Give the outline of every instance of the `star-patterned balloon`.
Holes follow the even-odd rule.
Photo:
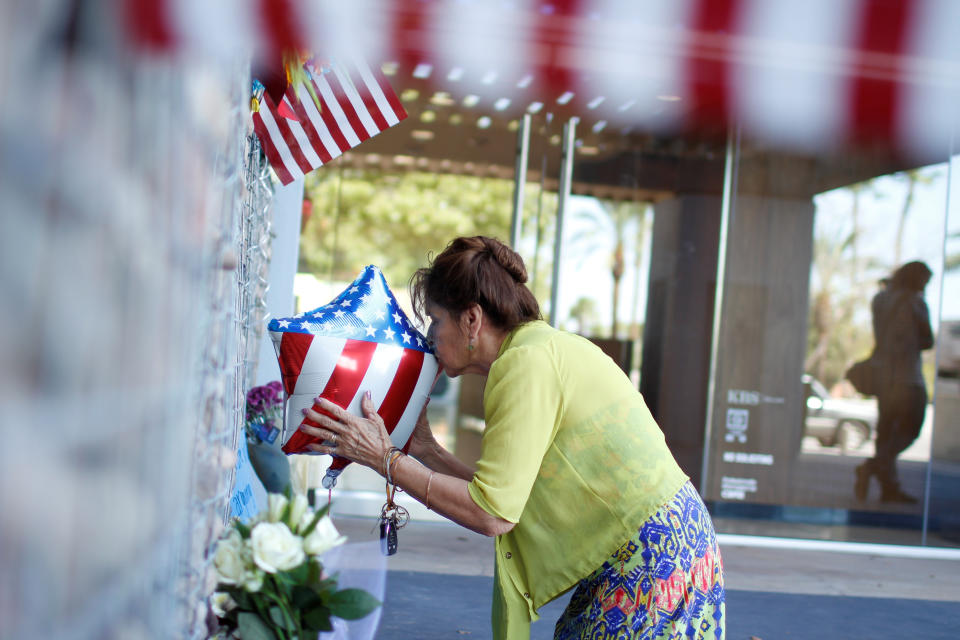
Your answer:
[[[314,399],[321,396],[357,415],[362,415],[360,402],[364,392],[370,391],[374,405],[385,423],[394,445],[406,451],[416,422],[438,374],[438,364],[423,335],[408,319],[397,303],[380,270],[372,265],[366,267],[355,281],[328,304],[292,317],[272,319],[267,325],[278,357],[283,385],[287,395],[282,450],[288,454],[314,454],[307,446],[318,440],[298,430],[301,423],[316,424],[303,418],[302,409],[310,406],[319,411]],[[349,461],[335,456],[322,484],[329,489]]]

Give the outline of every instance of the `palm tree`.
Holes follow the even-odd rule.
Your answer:
[[[577,333],[583,335],[587,335],[596,317],[596,303],[594,299],[587,297],[580,297],[570,309],[570,315],[577,323]]]
[[[639,275],[646,246],[646,237],[651,223],[652,203],[643,203],[641,211],[637,215],[637,227],[634,252],[634,271],[636,275],[634,283],[633,299],[631,307],[630,324],[631,337],[635,340],[640,339],[638,318],[639,310],[639,298],[641,283]]]
[[[592,232],[581,236],[575,241],[581,244],[585,253],[591,253],[609,246],[609,240],[612,236],[613,245],[610,249],[610,272],[613,282],[611,301],[611,322],[610,337],[617,337],[621,281],[626,271],[626,256],[628,241],[627,233],[633,220],[640,227],[644,226],[647,203],[640,203],[632,201],[622,201],[614,202],[598,200],[601,206],[602,214],[593,209],[582,209],[576,213],[592,222]],[[639,252],[642,245],[638,244],[634,251]],[[640,257],[636,257],[635,263],[639,264]]]

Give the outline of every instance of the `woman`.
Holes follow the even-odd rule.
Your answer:
[[[875,343],[874,358],[879,376],[877,433],[875,455],[856,468],[854,490],[857,500],[864,501],[868,497],[870,478],[875,476],[881,485],[881,502],[916,503],[916,498],[901,489],[896,470],[896,459],[919,435],[926,411],[927,393],[921,369],[921,352],[932,347],[934,342],[928,309],[922,294],[932,274],[926,263],[914,261],[901,266],[887,280],[886,287],[873,298],[871,305]]]
[[[538,608],[576,586],[576,591],[556,626],[555,638],[638,638],[721,637],[725,624],[722,567],[712,523],[701,499],[667,449],[664,438],[636,389],[613,361],[585,338],[554,329],[540,319],[539,305],[525,284],[527,272],[519,255],[494,238],[458,238],[412,279],[412,297],[417,317],[430,316],[429,340],[444,371],[451,376],[472,373],[488,376],[484,394],[485,427],[480,460],[474,470],[437,444],[424,418],[417,423],[408,456],[389,453],[391,442],[369,399],[363,401],[364,418],[351,415],[329,402],[321,401],[334,419],[308,409],[305,414],[322,427],[300,427],[331,445],[313,445],[317,452],[340,455],[390,476],[398,486],[431,509],[468,528],[496,538],[496,564],[493,612],[494,639],[527,638]]]

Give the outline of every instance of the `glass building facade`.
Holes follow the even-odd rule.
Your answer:
[[[957,326],[960,315],[960,273],[956,269],[958,216],[949,196],[956,162],[946,148],[941,162],[915,166],[856,152],[807,158],[782,154],[734,137],[729,143],[722,201],[665,202],[654,221],[653,260],[641,383],[677,453],[711,505],[720,531],[791,537],[917,545],[956,546],[960,541],[956,518],[960,487],[956,438],[958,383]],[[873,480],[864,500],[854,494],[856,469],[877,452],[878,399],[858,394],[844,375],[849,365],[870,355],[875,340],[871,327],[871,300],[898,265],[922,260],[934,273],[923,294],[937,342],[922,354],[923,379],[929,398],[919,435],[899,456],[896,464],[903,494],[890,500]],[[703,245],[709,252],[716,238],[716,270],[711,256],[692,275],[680,252]],[[684,299],[699,290],[699,302]]]
[[[943,546],[960,545],[960,437],[956,428],[960,403],[960,215],[951,196],[957,160],[947,143],[941,160],[910,161],[888,152],[852,148],[813,155],[784,152],[738,134],[673,139],[666,152],[663,139],[634,138],[614,155],[575,152],[565,221],[558,225],[557,179],[563,156],[560,127],[541,119],[532,129],[519,248],[533,275],[532,285],[556,324],[592,337],[630,373],[659,422],[676,457],[708,501],[721,532],[846,541]],[[929,400],[920,434],[896,460],[902,491],[914,501],[883,501],[875,479],[864,501],[854,496],[855,469],[876,452],[878,411],[876,398],[858,395],[843,373],[872,350],[871,299],[898,265],[922,260],[934,274],[923,293],[936,343],[922,354],[922,372]],[[436,390],[432,418],[447,446],[468,461],[477,458],[482,430],[482,380],[466,377]],[[495,160],[460,168],[460,172],[504,178],[502,167],[512,160],[510,141],[520,128],[505,121],[502,142],[489,154],[500,157],[500,174],[494,174]],[[358,469],[344,475],[343,491],[358,496],[379,491],[379,480]],[[477,128],[446,124],[447,146],[469,146]],[[418,168],[389,166],[392,140],[369,144],[384,171],[400,173]],[[439,111],[447,123],[464,121],[408,94],[408,110]],[[440,172],[456,159],[434,159],[420,170]],[[616,312],[607,311],[618,259],[621,273],[614,280]],[[509,230],[497,227],[488,233],[505,237]],[[371,161],[356,156],[351,162],[362,167]],[[548,300],[555,278],[560,292]],[[595,144],[583,135],[578,148]]]
[[[909,74],[878,77],[833,66],[829,55],[799,74],[822,88],[849,81],[854,113],[845,136],[802,140],[810,119],[793,131],[784,116],[761,118],[768,126],[743,126],[725,105],[758,97],[728,84],[736,73],[767,67],[754,51],[741,60],[724,48],[715,60],[695,46],[714,42],[691,27],[683,49],[670,52],[684,68],[713,69],[720,75],[694,73],[691,92],[672,85],[643,102],[612,81],[586,96],[538,85],[536,74],[505,66],[482,73],[460,66],[419,62],[425,52],[411,49],[383,67],[410,116],[409,125],[384,132],[316,179],[331,183],[313,209],[340,213],[334,181],[379,173],[375,189],[391,188],[407,174],[459,175],[477,179],[468,189],[483,190],[483,181],[515,181],[513,203],[502,196],[481,232],[512,240],[531,272],[531,286],[553,324],[591,337],[619,362],[643,394],[676,457],[710,505],[722,532],[830,540],[942,546],[960,546],[960,354],[960,216],[954,190],[958,152],[950,127],[933,136],[934,119],[914,131],[924,144],[903,143],[913,129],[873,127],[890,114],[895,95],[922,96],[928,77],[917,75],[913,94],[902,88],[914,80]],[[898,265],[922,260],[933,274],[923,294],[936,344],[922,352],[922,377],[928,401],[919,433],[897,457],[901,499],[885,501],[874,478],[864,497],[855,492],[856,469],[876,455],[880,414],[876,398],[856,393],[844,372],[873,349],[871,302]],[[477,457],[482,429],[482,381],[465,377],[435,393],[435,422],[448,447],[469,462]],[[343,492],[379,492],[379,478],[344,475]],[[822,112],[796,104],[797,112],[840,123],[848,106],[839,101]],[[575,59],[558,76],[585,90]],[[793,42],[775,30],[761,35],[772,48]],[[850,55],[867,55],[871,43],[849,42]],[[876,110],[856,91],[874,91]],[[762,113],[760,99],[739,116]],[[835,51],[813,37],[816,52]],[[761,97],[771,101],[774,89],[764,86]],[[424,210],[424,224],[439,224]],[[615,46],[601,39],[590,46]]]

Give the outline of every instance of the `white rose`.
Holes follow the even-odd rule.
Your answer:
[[[287,498],[284,495],[271,493],[272,494],[268,494],[268,513],[267,520],[272,523],[278,522],[288,502]]]
[[[243,585],[244,589],[248,592],[253,593],[259,592],[262,587],[264,578],[264,573],[255,567],[244,575]]]
[[[297,527],[297,531],[302,535],[302,533],[310,524],[316,516],[316,514],[313,510],[309,510],[302,515]]]
[[[309,502],[306,496],[302,494],[296,494],[291,505],[291,510],[288,522],[292,528],[297,526],[307,514],[311,512],[309,508]],[[297,531],[302,530],[302,528],[298,528]]]
[[[224,617],[226,613],[236,607],[238,605],[229,594],[224,592],[214,592],[210,599],[211,608],[214,614],[219,617]]]
[[[238,584],[242,579],[246,565],[243,560],[243,549],[244,543],[239,533],[235,529],[231,529],[227,535],[218,541],[213,560],[220,583],[231,585]]]
[[[303,540],[303,547],[306,552],[311,555],[319,555],[334,547],[346,542],[346,537],[339,534],[332,521],[328,516],[324,516],[317,524],[313,531]]]
[[[268,573],[292,569],[301,564],[305,558],[303,543],[301,538],[292,533],[288,527],[282,522],[270,523],[265,522],[257,525],[253,528],[250,539],[253,552],[253,558],[256,565]]]

